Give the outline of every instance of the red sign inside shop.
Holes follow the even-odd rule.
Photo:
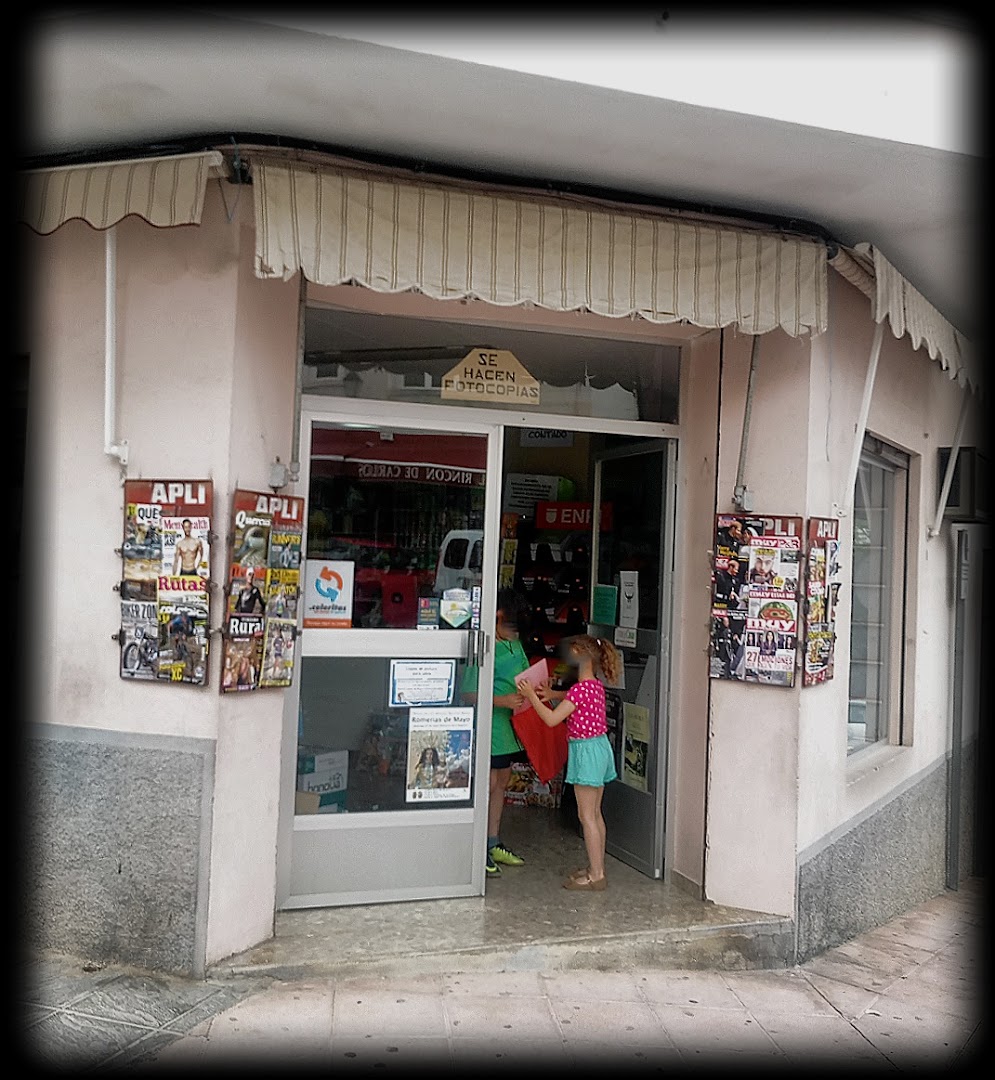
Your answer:
[[[537,529],[566,530],[589,529],[592,524],[592,504],[588,502],[561,502],[540,501],[536,507],[535,525]],[[603,502],[601,509],[601,531],[609,531],[613,528],[612,513],[612,504]]]

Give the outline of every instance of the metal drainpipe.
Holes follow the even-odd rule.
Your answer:
[[[759,347],[759,334],[753,336],[747,391],[736,481],[732,501],[742,511],[752,511],[752,500],[744,481],[755,381]]]
[[[105,380],[104,403],[104,453],[116,457],[124,473],[128,462],[128,444],[126,440],[117,441],[116,434],[116,305],[117,271],[116,225],[105,230]]]
[[[300,272],[299,290],[298,332],[295,383],[294,416],[293,420],[291,460],[289,467],[289,475],[291,482],[296,483],[300,477],[300,430],[302,406],[302,392],[305,343],[305,325],[307,282],[302,268]]]

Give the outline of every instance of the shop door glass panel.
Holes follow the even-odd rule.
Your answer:
[[[591,584],[616,587],[618,604],[614,623],[590,623],[589,632],[615,642],[624,659],[624,686],[607,689],[611,741],[615,749],[619,778],[606,787],[603,804],[609,853],[653,877],[662,873],[666,762],[666,726],[662,708],[669,669],[669,642],[661,630],[669,616],[663,601],[669,586],[669,538],[671,533],[666,496],[669,486],[666,443],[650,449],[643,446],[608,452],[595,463],[596,550]],[[611,506],[611,527],[607,528],[598,507]]]
[[[492,633],[494,590],[481,591],[485,568],[496,578],[496,556],[484,540],[489,511],[497,534],[498,508],[487,501],[497,428],[456,434],[397,426],[347,424],[316,419],[305,433],[309,443],[305,594],[302,605],[302,642],[295,731],[288,716],[286,743],[294,774],[292,796],[285,790],[280,877],[281,906],[290,908],[479,894],[483,890],[486,791],[490,725],[490,693],[466,697],[467,665],[479,667],[480,686],[490,687]]]

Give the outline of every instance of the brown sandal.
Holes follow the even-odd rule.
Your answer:
[[[570,873],[567,880],[581,880],[585,877],[589,876],[589,870],[586,868],[579,868]]]
[[[565,889],[576,891],[604,891],[606,887],[606,878],[592,879],[586,875],[582,878],[570,878],[562,884]]]

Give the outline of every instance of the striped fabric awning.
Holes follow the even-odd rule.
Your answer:
[[[975,390],[981,389],[981,372],[969,340],[948,321],[888,261],[876,247],[861,242],[852,248],[841,248],[829,259],[831,265],[870,299],[875,321],[879,323],[886,318],[896,339],[908,334],[914,349],[926,348],[930,358],[937,361],[950,378]]]
[[[825,331],[827,320],[826,246],[810,238],[549,197],[524,195],[332,166],[258,158],[253,160],[257,276],[287,280],[301,270],[309,281],[322,285],[359,284],[379,292],[417,291],[438,299],[472,298],[507,307],[529,303],[553,310],[582,310],[613,317],[638,316],[657,323],[685,322],[708,329],[734,325],[751,334],[780,328],[792,336]]]
[[[207,181],[212,170],[222,167],[223,157],[217,150],[199,153],[27,171],[20,174],[18,219],[40,234],[52,233],[68,220],[81,219],[97,229],[108,229],[129,215],[138,215],[154,226],[167,227],[200,223]]]

